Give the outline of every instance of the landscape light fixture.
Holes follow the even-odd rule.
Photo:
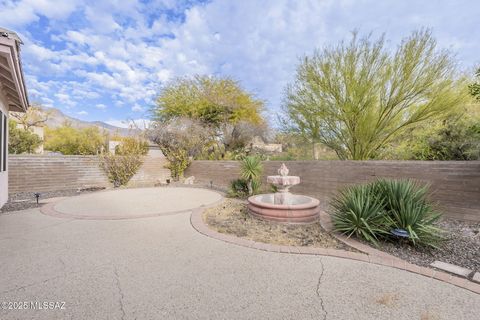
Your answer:
[[[34,197],[35,195],[37,206],[39,203],[39,199],[41,194],[37,192],[38,193],[34,193]]]
[[[408,238],[410,237],[408,231],[404,229],[398,228],[391,230],[391,234],[400,238]]]

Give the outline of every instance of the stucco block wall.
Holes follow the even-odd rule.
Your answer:
[[[100,167],[99,158],[95,156],[29,155],[10,155],[9,160],[10,168],[8,177],[10,188],[8,193],[27,192],[40,192],[62,190],[69,190],[88,187],[113,187]],[[150,157],[146,157],[145,161],[136,176],[131,179],[132,186],[141,186],[143,187],[152,186],[170,176],[170,172],[164,168],[166,160],[162,158],[151,159]],[[151,162],[159,162],[158,166],[153,166]]]
[[[2,171],[0,168],[0,207],[7,201],[8,197],[8,156],[7,158],[7,171]],[[8,113],[6,100],[3,94],[0,91],[0,109],[2,113],[0,115],[5,114],[8,118]],[[0,140],[0,151],[2,147],[3,148],[2,140]],[[3,121],[3,115],[1,119],[0,117],[0,121]],[[7,124],[8,126],[8,121]],[[8,134],[8,129],[7,132]],[[8,147],[7,150],[8,152]]]
[[[480,221],[480,161],[331,161],[286,161],[285,163],[290,170],[290,175],[299,175],[302,181],[300,185],[294,187],[290,190],[295,193],[300,193],[318,198],[321,202],[324,209],[328,207],[328,201],[337,190],[347,185],[369,181],[378,177],[395,178],[411,178],[431,184],[431,198],[438,203],[439,207],[450,217],[468,220]],[[235,161],[194,161],[187,170],[185,176],[195,176],[197,182],[208,184],[212,181],[214,185],[226,188],[230,181],[238,177],[240,172],[239,163]],[[264,184],[267,175],[275,175],[282,162],[278,161],[265,161],[264,166]]]
[[[93,186],[106,187],[111,186],[106,176],[99,166],[99,159],[95,156],[62,156],[32,155],[9,155],[9,162],[10,166],[9,175],[9,184],[10,188],[9,193],[24,192],[36,192],[62,190],[67,190]]]

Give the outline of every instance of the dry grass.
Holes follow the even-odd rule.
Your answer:
[[[304,225],[288,225],[264,221],[251,217],[248,213],[245,202],[233,199],[226,199],[221,205],[206,210],[203,215],[203,220],[213,229],[221,233],[230,234],[243,238],[265,243],[292,246],[308,246],[337,249],[352,250],[348,247],[323,230],[319,223]]]

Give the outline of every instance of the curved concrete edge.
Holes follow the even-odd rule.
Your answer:
[[[155,213],[142,215],[130,216],[121,215],[115,216],[116,215],[110,216],[84,215],[68,214],[60,212],[55,209],[55,205],[59,202],[69,197],[53,198],[44,205],[40,207],[40,212],[43,214],[59,218],[81,220],[124,220],[137,219],[148,218],[173,215],[192,212],[194,210],[202,208],[206,208],[217,205],[222,202],[224,198],[224,194],[218,191],[210,190],[220,195],[220,199],[214,202],[207,205],[203,205],[197,208],[182,210],[159,213]]]
[[[440,281],[480,294],[480,285],[463,278],[458,277],[444,272],[429,268],[416,265],[376,249],[370,247],[352,239],[332,232],[326,229],[330,234],[340,241],[364,253],[359,253],[336,249],[329,249],[314,247],[310,247],[288,246],[262,243],[226,234],[220,233],[210,228],[204,222],[202,218],[202,214],[206,207],[193,209],[190,220],[193,228],[205,236],[232,244],[254,249],[271,252],[281,253],[319,255],[355,260],[398,269],[417,274]],[[325,223],[328,225],[329,217],[323,210],[320,214],[321,224],[323,228]]]

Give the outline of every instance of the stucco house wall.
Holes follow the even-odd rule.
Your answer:
[[[29,105],[22,67],[20,53],[21,40],[15,32],[0,27],[0,100],[1,120],[0,167],[0,208],[8,199],[8,111],[25,112]]]
[[[7,161],[6,167],[7,171],[3,171],[3,158],[0,158],[0,207],[7,201],[8,197],[8,157],[6,157]],[[4,121],[4,115],[7,115],[7,126],[8,124],[8,116],[7,101],[5,96],[0,90],[0,121]],[[8,135],[8,130],[3,129],[4,122],[1,127],[3,131],[0,135],[2,137],[0,140],[0,157],[4,157],[2,151],[6,149],[7,153],[9,148],[5,148],[3,144],[6,141],[8,141],[8,136],[6,140],[3,136],[5,131]]]

